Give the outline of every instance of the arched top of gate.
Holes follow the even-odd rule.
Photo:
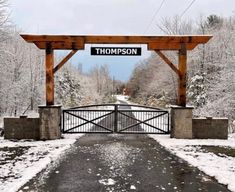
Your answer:
[[[109,104],[101,104],[87,105],[75,107],[69,108],[64,109],[64,111],[68,110],[72,111],[83,110],[95,110],[93,109],[100,110],[114,110],[116,106],[118,108],[116,109],[122,108],[122,110],[137,110],[148,111],[146,110],[158,111],[167,112],[168,110],[169,109],[153,107],[144,105],[132,104],[123,104],[111,103]],[[127,109],[123,109],[123,107],[125,108]]]
[[[37,35],[21,34],[21,37],[26,41],[30,43],[34,43],[39,49],[45,49],[48,47],[55,50],[81,50],[85,48],[85,44],[147,44],[149,50],[180,50],[183,43],[187,50],[191,50],[195,48],[199,44],[204,44],[208,42],[212,37],[211,35],[179,35],[157,36],[120,36],[102,35],[98,36],[88,35],[77,35],[79,36],[71,35]]]

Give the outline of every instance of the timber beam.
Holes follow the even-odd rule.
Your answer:
[[[54,74],[53,70],[54,66],[54,52],[52,48],[50,43],[47,43],[46,50],[46,59],[45,63],[46,73],[46,104],[47,106],[52,105],[54,105]]]
[[[178,81],[178,105],[181,106],[186,107],[186,95],[187,77],[187,53],[186,46],[185,44],[181,44],[181,49],[179,51],[179,61],[178,66],[180,73]]]
[[[168,59],[166,55],[165,55],[159,50],[155,50],[155,51],[164,62],[177,74],[178,78],[178,99],[177,101],[179,106],[186,107],[186,95],[187,77],[187,53],[186,44],[182,43],[180,44],[180,48],[178,51],[178,68]]]
[[[187,73],[187,50],[193,50],[197,45],[206,43],[213,37],[210,35],[189,35],[155,36],[113,36],[107,35],[95,36],[91,35],[86,36],[82,35],[77,36],[71,35],[20,35],[24,40],[30,43],[34,43],[38,48],[46,50],[46,60],[45,64],[46,72],[46,105],[54,105],[54,74],[79,50],[83,50],[86,44],[145,44],[148,46],[148,50],[154,50],[170,67],[178,76],[178,105],[182,106],[186,106],[186,95]],[[54,50],[72,50],[55,68],[54,66]],[[171,62],[161,51],[179,51],[178,63],[178,67]]]
[[[171,51],[178,50],[181,48],[181,44],[179,43],[157,43],[153,42],[155,43],[148,43],[148,50],[167,50]],[[186,43],[186,49],[188,50],[192,50],[199,44],[195,43]]]
[[[42,42],[38,41],[40,42],[34,42],[35,45],[40,49],[46,49],[46,45],[48,42],[52,43],[51,44],[52,49],[59,50],[83,50],[84,48],[84,43],[82,41],[74,42],[51,42],[51,41]]]
[[[186,50],[191,50],[195,48],[199,44],[203,44],[209,41],[212,36],[208,35],[193,35],[187,36],[183,35],[165,36],[109,36],[105,35],[99,36],[94,36],[90,35],[84,36],[62,35],[20,35],[23,39],[30,43],[34,43],[39,49],[45,49],[46,43],[50,42],[53,49],[65,50],[68,49],[72,50],[73,48],[78,50],[83,49],[85,44],[147,44],[149,50],[153,50],[157,49],[162,50],[180,50],[180,43],[186,43]]]
[[[61,60],[61,61],[53,70],[54,73],[56,73],[69,59],[73,57],[72,56],[79,50],[72,50],[65,58]]]
[[[180,75],[180,71],[178,69],[167,57],[168,56],[166,56],[159,50],[155,50],[155,51],[159,56],[159,57],[163,59],[163,62],[164,60],[166,64],[168,64],[171,69],[178,75]]]

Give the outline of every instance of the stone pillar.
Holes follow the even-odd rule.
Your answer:
[[[62,138],[61,137],[60,125],[61,121],[61,106],[57,106],[54,105],[50,106],[39,106],[40,124],[40,139],[43,140],[49,140]]]
[[[187,107],[175,106],[171,106],[171,138],[184,139],[191,139],[193,138],[192,123],[192,115],[193,107]]]

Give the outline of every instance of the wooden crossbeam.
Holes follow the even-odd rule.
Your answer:
[[[46,101],[47,105],[54,105],[54,73],[60,69],[76,52],[75,50],[80,50],[85,48],[85,44],[146,44],[149,50],[154,50],[171,68],[175,72],[176,72],[179,78],[178,97],[178,104],[181,106],[186,106],[186,80],[187,68],[186,64],[187,60],[187,50],[191,50],[195,48],[198,44],[204,44],[208,42],[212,37],[211,35],[183,35],[161,36],[120,36],[102,35],[98,36],[92,35],[88,36],[80,35],[77,36],[73,35],[26,35],[22,34],[21,37],[26,41],[30,43],[34,43],[38,48],[46,50],[46,65],[45,63],[46,71]],[[179,51],[179,61],[178,68],[160,51],[162,50],[175,50]],[[73,50],[54,68],[54,58],[53,51],[56,50]]]
[[[84,41],[84,36],[78,36],[62,35],[35,35],[21,34],[21,37],[28,42],[32,42],[30,43],[37,42],[76,42],[80,43]]]
[[[105,35],[95,36],[89,35],[85,36],[63,35],[25,35],[23,34],[20,36],[28,42],[49,42],[47,41],[54,42],[79,42],[84,41],[84,43],[92,43],[105,44],[122,43],[127,44],[134,43],[132,44],[140,43],[147,44],[145,43],[156,42],[188,43],[205,43],[213,36],[209,35],[186,35],[154,36],[113,36]]]
[[[62,60],[61,61],[54,69],[53,72],[56,73],[69,59],[79,50],[73,50]]]
[[[165,43],[159,42],[161,43],[157,43],[153,42],[155,43],[148,43],[148,50],[169,50],[167,51],[174,50],[179,50],[181,47],[180,43],[169,43],[163,42]],[[186,43],[186,49],[188,50],[192,50],[199,44],[195,43]]]
[[[84,48],[84,44],[81,40],[81,43],[80,41],[76,42],[53,42],[49,41],[51,44],[52,49],[57,50],[83,50]],[[43,42],[39,41],[38,43],[38,41],[33,43],[40,49],[46,49],[46,46],[47,42]]]
[[[145,44],[153,42],[158,43],[201,43],[205,43],[212,37],[210,36],[181,36],[175,35],[177,36],[85,36],[84,41],[86,43],[111,44],[115,43],[120,44],[120,43],[129,44]]]
[[[209,41],[212,36],[208,35],[199,35],[193,36],[195,35],[186,36],[182,35],[170,36],[105,36],[107,35],[99,36],[81,36],[59,35],[21,35],[22,38],[29,42],[36,44],[40,49],[44,49],[47,42],[52,42],[52,49],[74,49],[72,45],[76,45],[76,49],[83,49],[85,44],[147,44],[151,50],[155,49],[168,50],[179,50],[181,42],[186,44],[186,49],[191,50],[199,44],[203,44]]]
[[[180,75],[180,71],[178,69],[165,55],[159,50],[155,50],[156,53],[164,60],[166,64],[168,64],[171,69],[178,75]]]

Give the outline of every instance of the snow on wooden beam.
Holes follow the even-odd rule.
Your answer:
[[[181,42],[186,44],[186,49],[191,50],[197,46],[198,44],[202,44],[207,43],[212,36],[208,35],[191,35],[187,36],[183,35],[169,36],[105,36],[107,35],[101,36],[81,36],[59,35],[21,35],[22,38],[28,42],[33,43],[41,49],[45,49],[46,43],[48,42],[52,43],[53,49],[83,49],[85,44],[147,44],[151,50],[157,49],[162,50],[179,50]],[[77,45],[77,48],[72,47]]]
[[[186,106],[186,88],[187,80],[186,82],[187,66],[187,50],[191,50],[195,48],[198,44],[204,44],[208,42],[212,37],[211,35],[182,35],[160,36],[106,36],[108,35],[100,36],[82,36],[60,35],[23,35],[22,33],[21,37],[26,41],[30,43],[34,43],[38,48],[46,50],[46,65],[45,63],[46,71],[46,101],[47,105],[54,105],[54,73],[58,70],[75,54],[76,50],[84,49],[85,44],[146,44],[149,50],[154,50],[178,75],[179,82],[178,91],[178,105],[182,106]],[[170,62],[171,61],[160,52],[162,50],[179,50],[179,59],[178,68]],[[53,50],[69,50],[74,50],[68,55],[54,68],[54,59]]]

